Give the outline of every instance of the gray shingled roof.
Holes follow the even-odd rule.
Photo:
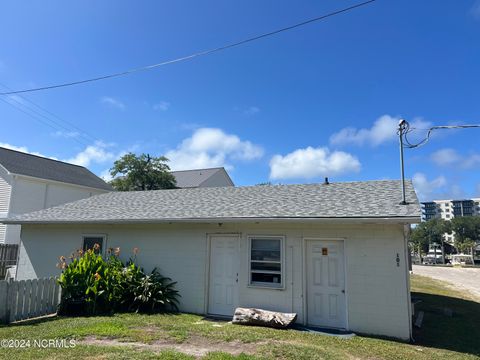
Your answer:
[[[148,191],[140,192],[115,192],[103,194],[55,207],[7,219],[5,223],[68,223],[151,222],[234,219],[343,218],[420,218],[421,210],[412,184],[409,180],[406,185],[408,205],[399,205],[401,198],[400,181],[380,181],[354,182],[323,184],[290,185],[202,188]]]
[[[84,167],[68,163],[42,157],[0,147],[0,163],[7,171],[11,173],[39,178],[84,186],[106,190],[112,190],[111,186]]]
[[[226,171],[222,166],[217,168],[197,169],[192,170],[172,171],[171,173],[175,178],[177,187],[182,188],[190,188],[199,187],[208,179],[215,174],[220,171]]]

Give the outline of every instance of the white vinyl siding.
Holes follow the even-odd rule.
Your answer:
[[[2,224],[0,224],[0,244],[1,244],[5,243],[6,229],[6,225]]]
[[[11,185],[0,176],[0,214],[3,213],[7,213],[8,211],[10,199],[11,189]]]
[[[11,192],[11,186],[4,178],[0,176],[0,217],[5,217],[8,215],[9,207]],[[0,244],[5,243],[6,231],[6,225],[0,224]]]

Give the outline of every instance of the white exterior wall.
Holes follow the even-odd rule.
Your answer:
[[[256,307],[285,312],[297,312],[300,324],[306,321],[304,257],[304,238],[345,238],[347,325],[348,329],[355,332],[390,336],[407,340],[410,336],[410,308],[408,271],[405,261],[405,244],[402,225],[359,224],[355,225],[286,224],[276,223],[264,224],[245,223],[241,224],[179,224],[149,225],[23,225],[22,240],[17,275],[18,280],[59,274],[56,264],[60,255],[67,255],[82,246],[82,234],[104,234],[108,237],[104,248],[120,247],[122,251],[121,257],[125,260],[130,256],[132,247],[139,247],[138,262],[147,272],[158,266],[160,272],[178,282],[177,288],[181,296],[181,311],[203,314],[207,312],[209,251],[208,246],[208,234],[220,233],[229,234],[239,234],[240,238],[239,306]],[[284,289],[271,289],[248,287],[248,235],[285,235]],[[397,253],[400,260],[397,267]]]
[[[7,215],[12,216],[43,209],[78,200],[99,194],[108,192],[105,190],[89,188],[77,185],[57,182],[14,175],[8,175],[11,179],[11,189],[10,200]],[[20,242],[20,234],[21,228],[17,225],[6,225],[5,232],[4,243],[17,244]],[[0,243],[1,241],[1,234],[2,228],[0,228]]]

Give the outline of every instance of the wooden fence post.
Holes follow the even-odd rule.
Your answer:
[[[17,309],[17,304],[18,286],[18,282],[14,281],[13,281],[9,283],[8,300],[8,310],[7,308],[9,319],[9,323],[15,321]]]

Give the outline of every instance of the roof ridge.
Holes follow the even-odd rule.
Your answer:
[[[56,159],[49,158],[47,157],[34,154],[22,151],[12,149],[4,147],[0,147],[0,149],[1,149],[18,153],[29,156],[35,157],[46,160],[52,161],[69,165],[78,167],[83,168],[89,170],[84,166],[83,166],[60,160]]]
[[[343,184],[357,184],[361,183],[384,182],[400,182],[400,179],[389,179],[387,180],[373,180],[355,181],[351,181],[333,182],[326,185],[322,182],[307,183],[285,184],[277,184],[265,185],[257,184],[253,185],[237,186],[226,186],[204,187],[197,187],[177,188],[167,189],[145,190],[123,191],[115,191],[107,194],[137,193],[144,193],[166,191],[213,191],[220,189],[231,189],[231,191],[235,191],[244,189],[255,188],[278,187],[310,186],[327,186]],[[406,181],[411,181],[410,179],[406,179]]]
[[[211,167],[213,168],[208,168],[192,169],[180,170],[170,171],[171,173],[178,172],[196,171],[209,170],[215,170],[224,169],[224,167]]]

